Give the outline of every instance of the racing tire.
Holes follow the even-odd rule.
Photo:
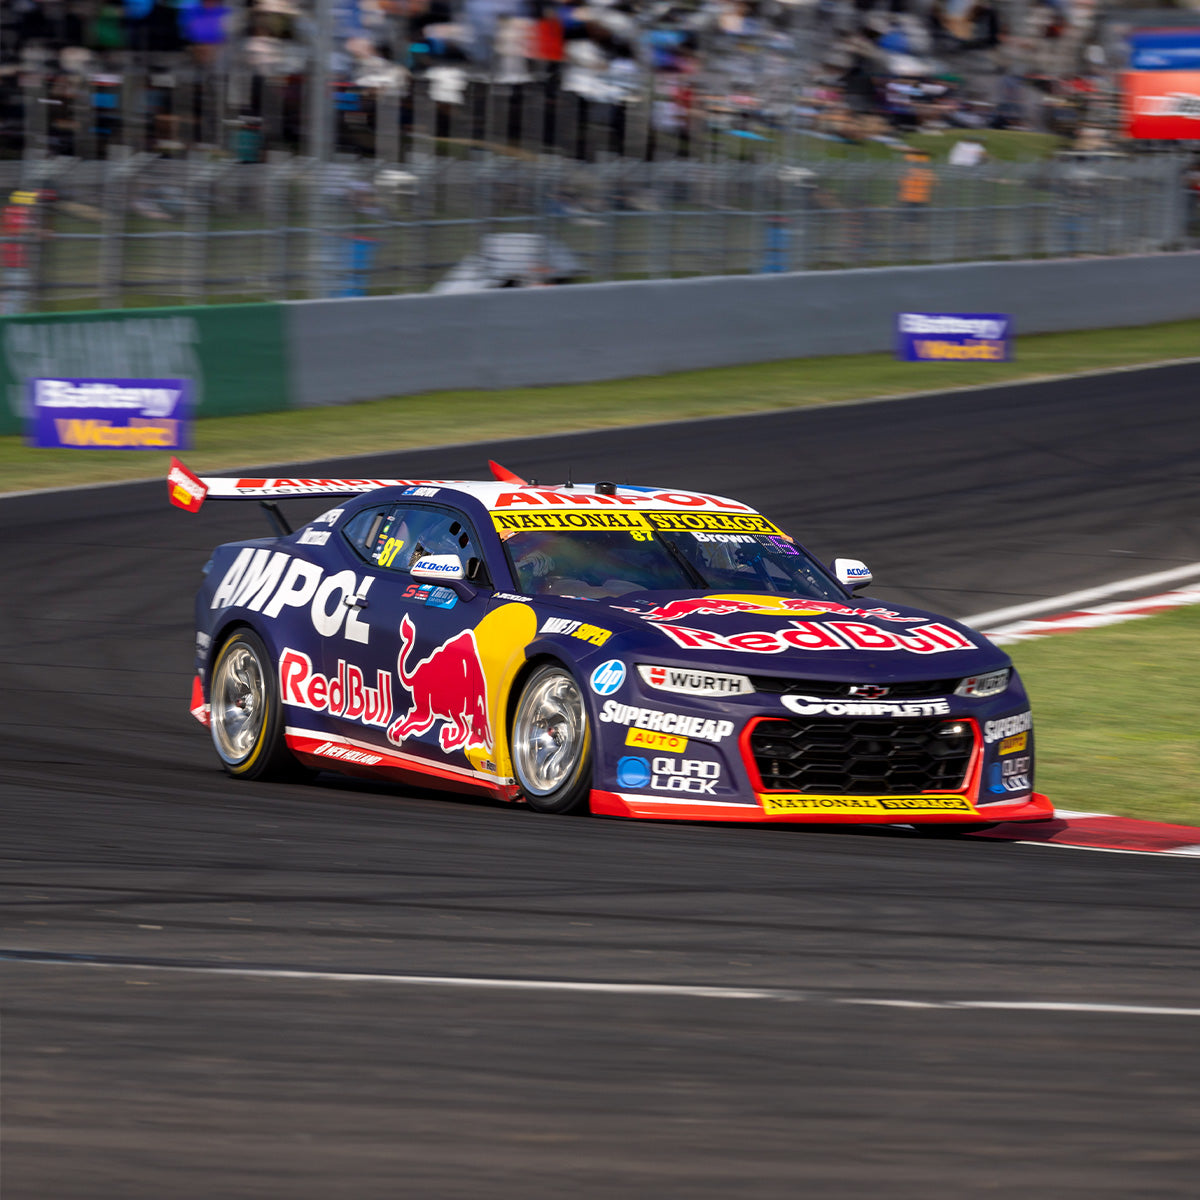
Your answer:
[[[555,662],[536,668],[524,685],[513,718],[510,741],[514,773],[528,806],[535,812],[551,814],[586,813],[592,784],[592,741],[591,726],[583,693],[571,672]]]
[[[210,727],[214,747],[225,771],[233,778],[256,780],[299,780],[310,774],[291,755],[284,740],[282,707],[280,703],[273,662],[262,639],[249,628],[239,628],[226,639],[215,658],[210,678]]]

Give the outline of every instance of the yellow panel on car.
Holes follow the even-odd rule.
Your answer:
[[[977,810],[964,795],[896,795],[869,797],[859,796],[827,796],[807,794],[759,794],[764,811],[771,813],[809,813],[827,815],[873,815],[892,820],[902,820],[906,813],[912,815],[956,812],[976,814]]]

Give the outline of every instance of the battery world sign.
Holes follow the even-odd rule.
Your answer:
[[[41,378],[30,380],[29,443],[33,446],[109,450],[119,449],[160,450],[188,448],[190,431],[190,381],[182,379],[63,379]]]

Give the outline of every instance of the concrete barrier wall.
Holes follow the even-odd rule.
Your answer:
[[[603,284],[444,296],[431,295],[285,303],[293,406],[315,406],[435,390],[527,386],[590,381],[809,356],[890,351],[897,311],[1000,312],[1014,315],[1018,341],[1021,334],[1133,325],[1200,317],[1200,252],[1110,258],[967,264]]]

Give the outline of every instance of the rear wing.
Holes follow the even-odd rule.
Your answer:
[[[269,501],[286,497],[297,497],[354,495],[384,487],[424,485],[443,481],[400,479],[358,479],[239,477],[199,477],[182,462],[173,456],[167,477],[169,502],[189,512],[198,512],[206,500],[248,500]]]

